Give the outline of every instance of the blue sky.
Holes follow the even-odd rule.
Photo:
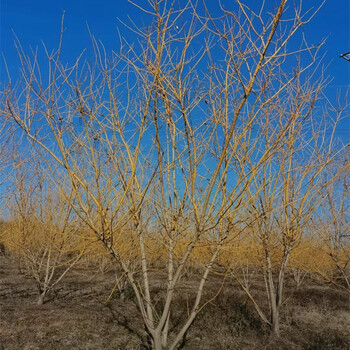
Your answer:
[[[125,0],[79,0],[0,0],[1,21],[0,26],[0,51],[5,57],[11,72],[15,74],[18,64],[17,56],[14,44],[14,31],[19,38],[24,48],[28,53],[30,47],[40,46],[42,40],[51,49],[57,47],[62,13],[66,12],[65,19],[64,60],[71,61],[85,48],[91,48],[87,26],[87,22],[94,36],[101,40],[108,50],[117,49],[118,44],[117,27],[123,27],[118,20],[128,21],[128,15],[137,23],[142,23],[142,13]],[[350,51],[350,0],[328,0],[311,23],[305,26],[304,30],[309,42],[319,43],[324,38],[328,38],[320,54],[326,54],[323,61],[325,65],[329,65],[327,72],[332,81],[327,88],[326,92],[332,99],[341,89],[343,93],[350,83],[350,63],[338,57],[340,54]],[[342,124],[340,132],[346,137],[350,130],[350,126],[347,122]],[[6,78],[3,62],[0,63],[0,81],[4,82]],[[307,7],[319,4],[321,0],[303,0]],[[217,0],[208,0],[207,3],[215,10]],[[277,2],[274,0],[265,1],[271,4]],[[223,5],[230,0],[222,0]]]

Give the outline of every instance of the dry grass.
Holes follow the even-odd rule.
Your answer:
[[[147,341],[142,331],[142,323],[133,300],[132,289],[127,289],[122,300],[117,292],[106,306],[105,302],[113,286],[113,273],[102,275],[86,271],[75,270],[51,297],[51,301],[41,307],[36,306],[35,288],[30,280],[20,274],[8,258],[0,257],[0,349],[13,350],[24,349],[28,350],[113,349],[128,350],[147,349]],[[190,350],[269,349],[318,349],[349,349],[348,327],[350,318],[349,301],[347,296],[326,286],[317,285],[311,280],[306,280],[300,289],[292,295],[282,313],[282,333],[280,338],[271,337],[268,329],[260,320],[246,297],[233,282],[227,281],[220,295],[201,312],[186,336],[182,348]],[[193,298],[193,275],[191,281],[184,279],[180,285],[181,292],[175,301],[176,305],[172,326],[176,329],[186,315],[186,306]],[[220,281],[219,277],[213,276],[209,281],[206,296],[208,298],[216,293]],[[164,290],[160,280],[152,287],[160,306]],[[257,283],[253,290],[263,301],[264,297],[262,286]]]

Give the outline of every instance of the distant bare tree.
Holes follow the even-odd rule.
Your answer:
[[[330,128],[327,124],[315,122],[312,111],[320,90],[318,84],[314,88],[302,89],[298,83],[291,92],[289,110],[285,110],[282,104],[278,104],[278,118],[285,118],[291,121],[290,128],[286,131],[283,144],[269,160],[264,163],[246,192],[248,207],[247,225],[262,252],[262,266],[270,312],[270,316],[266,315],[254,297],[242,282],[237,272],[232,274],[250,298],[263,321],[271,326],[272,331],[278,335],[280,327],[280,309],[284,302],[283,293],[287,269],[292,253],[299,245],[303,235],[311,235],[307,231],[312,230],[312,219],[319,210],[322,202],[322,192],[326,184],[330,185],[348,168],[348,164],[341,170],[331,173],[333,163],[339,160],[346,149],[342,147],[337,147],[333,137],[343,110],[338,113]],[[264,126],[267,145],[275,132]],[[320,181],[326,173],[328,178],[326,183]],[[286,125],[281,119],[277,124]],[[273,115],[273,111],[269,111],[269,119]]]
[[[56,193],[51,188],[50,183],[46,181],[37,164],[35,169],[26,167],[22,162],[15,170],[15,181],[12,196],[9,200],[9,212],[8,219],[4,226],[4,244],[9,251],[18,261],[21,272],[32,278],[35,282],[39,294],[37,302],[39,306],[45,303],[48,294],[67,274],[80,259],[85,249],[85,243],[80,237],[81,229],[72,217],[72,208],[66,205],[61,193]]]
[[[322,206],[318,220],[319,224],[318,236],[322,242],[322,247],[333,263],[335,267],[334,271],[325,271],[319,270],[318,272],[326,281],[330,282],[339,288],[350,293],[350,237],[349,233],[350,225],[349,219],[350,211],[349,172],[349,159],[345,158],[345,162],[341,162],[340,169],[345,171],[335,182],[329,182],[325,176],[327,184],[322,192],[323,197]]]

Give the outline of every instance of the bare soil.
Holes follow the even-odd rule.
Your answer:
[[[15,264],[8,258],[0,257],[0,349],[13,350],[38,350],[105,349],[136,350],[147,349],[147,340],[143,331],[142,322],[135,305],[132,291],[128,288],[123,299],[116,292],[110,301],[106,303],[114,284],[114,273],[97,274],[92,271],[74,270],[58,288],[52,293],[48,302],[41,306],[36,305],[37,294],[34,283],[27,277],[19,273]],[[282,329],[280,338],[271,336],[268,329],[261,321],[247,298],[232,281],[226,281],[219,295],[204,308],[187,334],[182,348],[190,350],[271,349],[298,349],[321,350],[350,349],[350,312],[349,297],[341,292],[307,279],[304,284],[295,292],[291,280],[286,290],[287,301],[282,311]],[[173,313],[172,324],[174,331],[179,328],[193,297],[194,283],[191,278],[183,281],[178,299],[175,300],[176,312]],[[221,283],[220,278],[213,276],[208,283],[205,298],[209,299],[217,293]],[[255,295],[263,302],[265,297],[263,287],[257,282],[254,288]],[[159,282],[153,287],[161,303],[164,288]]]

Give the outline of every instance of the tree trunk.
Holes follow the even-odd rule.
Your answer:
[[[153,350],[162,350],[164,349],[162,343],[162,335],[157,333],[156,334],[152,334],[153,346]]]
[[[280,299],[279,293],[279,289],[275,290],[275,285],[273,280],[272,265],[271,259],[268,251],[266,256],[267,266],[267,282],[268,294],[270,302],[271,314],[271,327],[272,333],[278,336],[279,336],[279,304],[280,306],[279,297]]]
[[[168,335],[170,319],[170,313],[169,311],[166,322],[162,331],[161,337],[162,339],[162,345],[165,349],[166,348],[168,341]]]
[[[280,327],[279,314],[279,310],[278,306],[274,305],[276,306],[271,310],[271,323],[272,333],[277,336],[279,336],[280,332]]]
[[[37,305],[41,306],[42,305],[46,302],[45,301],[46,292],[44,292],[40,293],[40,294],[37,301]]]

